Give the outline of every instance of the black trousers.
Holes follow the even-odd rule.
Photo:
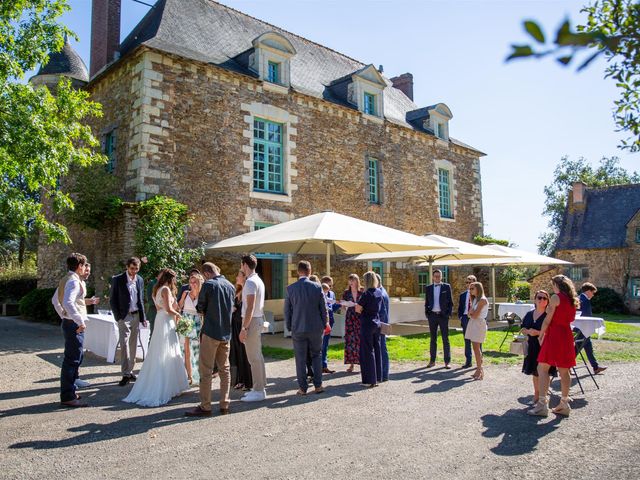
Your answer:
[[[440,313],[434,313],[432,312],[428,314],[428,320],[431,338],[430,341],[430,362],[435,362],[437,350],[437,330],[440,328],[442,338],[444,353],[444,363],[450,363],[451,359],[449,338],[448,333],[448,328],[449,318]]]
[[[63,319],[61,326],[65,341],[63,362],[61,368],[61,402],[71,401],[76,399],[76,393],[75,381],[78,377],[78,370],[83,358],[83,352],[84,332],[77,333],[78,326],[74,321],[67,319]]]

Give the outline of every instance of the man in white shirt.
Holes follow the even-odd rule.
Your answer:
[[[80,397],[76,393],[75,381],[78,377],[78,370],[83,358],[83,348],[85,325],[87,315],[84,297],[86,292],[82,279],[85,272],[86,257],[78,253],[71,253],[67,259],[68,274],[58,284],[58,301],[61,305],[62,329],[65,341],[64,357],[61,369],[61,406],[74,408],[89,406],[85,403],[80,401]]]
[[[58,294],[58,289],[56,289],[52,298],[52,303],[54,308],[62,321],[64,318],[64,309]],[[81,281],[82,287],[85,293],[87,292],[86,283],[91,273],[91,263],[85,263],[84,273],[81,277]],[[91,383],[80,378],[76,378],[75,383],[76,388],[85,388],[90,387]],[[86,306],[91,305],[97,305],[100,301],[99,297],[93,296],[92,298],[85,297],[84,301]]]
[[[463,331],[463,337],[465,335],[469,319],[468,315],[471,305],[471,297],[469,289],[470,284],[477,281],[476,277],[473,274],[466,277],[465,283],[467,288],[461,295],[460,294],[458,308],[458,315]],[[472,349],[470,340],[464,339],[465,346],[464,348],[466,363],[460,368],[470,368],[472,365]]]
[[[250,364],[253,381],[253,389],[240,399],[246,402],[261,401],[266,398],[266,375],[265,364],[262,352],[261,336],[264,320],[263,310],[264,306],[265,290],[264,284],[255,271],[257,266],[257,258],[253,255],[244,255],[241,261],[241,269],[245,275],[246,280],[242,292],[242,329],[239,335],[240,341],[245,344],[247,358]]]

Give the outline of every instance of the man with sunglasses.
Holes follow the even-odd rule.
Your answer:
[[[468,314],[471,307],[471,295],[469,289],[470,284],[477,281],[477,279],[473,274],[466,277],[465,283],[467,289],[459,296],[458,311],[458,315],[463,331],[463,338],[466,331],[469,320]],[[464,343],[465,344],[464,351],[466,360],[465,364],[460,368],[464,369],[472,367],[472,352],[471,341],[465,338]]]

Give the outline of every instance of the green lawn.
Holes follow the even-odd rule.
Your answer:
[[[594,347],[598,360],[603,363],[619,361],[640,361],[640,327],[619,322],[640,322],[640,318],[622,315],[602,315],[605,319],[606,333],[600,340],[593,336]],[[391,361],[400,362],[428,362],[430,334],[425,333],[401,337],[397,336],[387,337],[387,346]],[[522,356],[510,354],[509,349],[510,335],[499,352],[498,348],[505,334],[504,330],[490,330],[487,335],[487,339],[483,345],[485,362],[492,364],[518,364],[522,362]],[[461,331],[452,331],[449,336],[452,350],[452,363],[457,364],[464,363],[464,338]],[[270,347],[263,347],[263,352],[265,356],[276,359],[286,359],[293,358],[293,351],[289,349]],[[330,360],[343,360],[344,343],[329,346],[328,356]],[[438,361],[442,363],[442,344],[439,336],[438,341]]]

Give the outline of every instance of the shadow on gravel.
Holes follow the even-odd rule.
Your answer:
[[[444,369],[444,367],[436,367],[427,369],[426,367],[420,367],[404,372],[391,374],[390,378],[394,380],[410,380],[415,384],[431,382],[430,386],[414,391],[418,394],[439,393],[448,391],[460,387],[469,382],[473,381],[470,376],[471,374],[469,369]]]
[[[501,442],[490,450],[497,455],[508,456],[522,455],[532,452],[537,446],[541,438],[556,430],[562,420],[559,416],[550,415],[554,418],[543,424],[544,418],[528,416],[525,409],[511,409],[501,415],[490,414],[480,417],[486,430],[481,434],[485,437],[494,438],[502,437]]]
[[[38,440],[16,443],[10,446],[11,449],[51,449],[64,448],[93,443],[136,435],[169,425],[191,421],[193,420],[184,416],[185,409],[181,407],[170,410],[165,410],[147,415],[120,419],[114,422],[102,424],[98,423],[88,423],[84,425],[68,429],[69,432],[81,432],[80,435],[62,440]]]

